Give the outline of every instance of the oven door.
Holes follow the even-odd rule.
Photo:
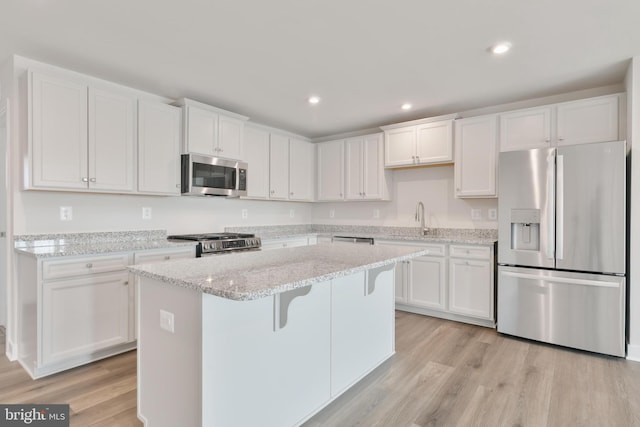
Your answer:
[[[216,196],[237,197],[246,195],[246,187],[247,163],[239,161],[208,156],[192,154],[183,154],[181,158],[182,168],[182,178],[181,193],[187,195],[209,195]]]

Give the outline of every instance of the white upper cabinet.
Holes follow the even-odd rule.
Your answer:
[[[251,127],[244,128],[244,142],[245,160],[248,164],[247,179],[247,198],[268,199],[270,189],[269,185],[270,173],[270,155],[269,132],[264,130]]]
[[[344,140],[336,140],[336,141],[317,143],[317,197],[318,201],[338,201],[344,199]]]
[[[500,117],[500,151],[508,151],[521,150],[535,148],[541,148],[549,146],[551,139],[551,121],[552,107],[542,107],[515,111],[501,114]]]
[[[383,160],[383,135],[380,133],[365,136],[352,138],[345,140],[345,176],[346,200],[375,200],[386,199],[390,196],[388,190],[389,172],[384,171]]]
[[[24,187],[43,188],[88,189],[88,151],[87,132],[88,122],[87,85],[34,72],[29,74],[29,125],[28,129],[31,173],[26,178],[31,178],[31,182],[26,182]]]
[[[416,160],[418,164],[424,164],[447,163],[453,162],[453,120],[442,121],[422,124],[416,127]]]
[[[136,136],[137,98],[128,94],[123,94],[89,87],[88,139],[89,145],[89,188],[100,190],[134,191]]]
[[[180,195],[180,171],[181,123],[182,117],[180,108],[156,102],[139,101],[138,106],[138,192],[152,194]]]
[[[289,187],[289,137],[271,133],[270,138],[270,199],[288,199]]]
[[[497,115],[490,115],[456,120],[455,139],[456,146],[455,153],[454,179],[455,183],[455,197],[497,197],[496,179],[497,157]]]
[[[614,141],[620,139],[619,126],[619,108],[620,96],[614,95],[557,104],[557,145],[569,145],[585,143]]]
[[[136,101],[136,97],[124,92],[93,87],[68,79],[50,76],[32,71],[29,77],[29,151],[31,163],[30,183],[26,183],[25,188],[64,189],[86,189],[101,191],[134,192],[135,188]]]
[[[242,147],[244,127],[244,122],[249,118],[191,100],[183,98],[175,104],[184,108],[184,152],[235,159],[242,159],[243,152]]]
[[[381,127],[385,133],[384,167],[397,167],[449,163],[453,162],[453,120],[456,115],[450,115],[437,118],[424,119]]]
[[[315,149],[313,143],[293,138],[289,139],[289,200],[312,201],[314,196],[315,156]]]
[[[615,141],[622,138],[619,109],[624,95],[614,94],[551,105],[507,112],[500,114],[500,151],[509,151],[597,142]]]

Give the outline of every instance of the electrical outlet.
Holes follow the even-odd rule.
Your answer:
[[[73,219],[72,207],[68,206],[64,206],[60,207],[60,220],[65,221],[69,221]]]
[[[380,210],[378,209],[374,209],[373,212],[373,218],[375,219],[379,219],[380,217]]]
[[[174,314],[170,312],[161,309],[160,312],[160,328],[169,332],[174,333],[174,326],[175,328],[174,319]]]
[[[481,220],[482,218],[482,213],[481,209],[471,209],[471,219],[474,220]]]
[[[497,220],[497,209],[488,209],[488,219],[491,220]]]
[[[150,207],[143,207],[142,210],[142,219],[147,220],[151,219],[152,217],[152,208]]]
[[[241,215],[242,219],[247,219],[248,217],[248,210],[246,209],[242,209],[241,211]]]
[[[294,209],[290,209],[289,212],[289,216],[290,218],[294,218],[295,217],[295,213]]]
[[[334,209],[330,209],[329,213],[329,217],[332,218],[336,217],[335,216],[335,211]]]

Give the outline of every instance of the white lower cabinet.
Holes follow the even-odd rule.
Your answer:
[[[264,250],[278,249],[305,246],[316,244],[317,240],[316,236],[315,235],[311,236],[306,236],[283,238],[263,239],[261,243],[261,249]]]
[[[333,280],[331,286],[331,397],[338,395],[356,382],[390,356],[394,350],[393,264]]]
[[[72,279],[47,282],[43,283],[42,326],[42,364],[49,364],[80,356],[87,355],[120,344],[128,342],[132,339],[129,332],[130,278],[127,270],[113,273],[93,274]]]
[[[449,308],[451,312],[490,320],[494,320],[494,287],[491,251],[487,248],[464,247],[451,245],[450,272],[450,301]],[[460,256],[465,258],[456,258]]]
[[[32,377],[37,378],[136,348],[136,284],[126,267],[133,263],[154,262],[175,258],[195,257],[194,246],[135,252],[125,252],[86,256],[68,256],[51,259],[39,259],[31,255],[19,254],[17,258],[20,281],[19,306],[20,353],[19,360]]]
[[[495,327],[494,302],[494,258],[493,246],[430,244],[402,241],[385,241],[377,240],[375,244],[381,244],[424,247],[430,254],[399,263],[396,269],[395,300],[397,309],[491,327]]]

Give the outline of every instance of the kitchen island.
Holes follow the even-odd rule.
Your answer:
[[[269,251],[249,252],[131,267],[131,271],[139,276],[138,322],[138,417],[148,426],[291,426],[301,424],[394,354],[394,269],[397,262],[424,255],[424,251],[416,247],[360,246],[321,244],[315,246]]]

